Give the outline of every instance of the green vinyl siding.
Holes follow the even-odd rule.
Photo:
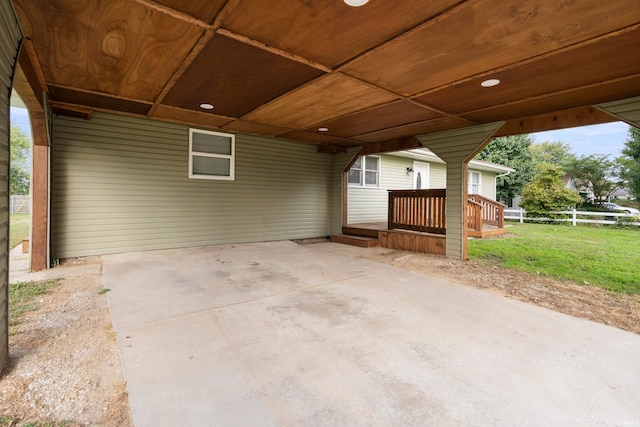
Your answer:
[[[255,136],[236,134],[235,181],[196,180],[188,178],[188,126],[104,113],[95,113],[90,121],[58,117],[54,120],[52,211],[52,256],[59,258],[189,246],[316,237],[330,235],[331,211],[331,156],[317,152],[314,146]]]
[[[416,138],[426,147],[447,163],[447,199],[446,256],[456,258],[463,258],[465,242],[464,238],[466,225],[464,215],[466,204],[466,200],[464,196],[467,171],[463,164],[472,158],[474,153],[480,150],[503,123],[488,123],[487,124],[417,136]]]
[[[446,215],[446,234],[447,256],[461,259],[463,251],[463,244],[466,244],[463,239],[464,233],[463,227],[466,227],[466,222],[464,218],[466,205],[466,201],[462,196],[464,185],[464,172],[463,163],[447,163],[447,192]]]
[[[9,361],[8,319],[8,282],[9,260],[9,153],[10,141],[10,97],[14,72],[22,38],[22,34],[17,17],[10,0],[0,0],[0,7],[0,54],[0,373]]]
[[[387,222],[388,210],[388,190],[394,190],[409,189],[413,188],[412,175],[406,172],[406,167],[412,165],[413,161],[409,159],[393,156],[380,155],[380,188],[348,186],[348,223],[379,222]]]

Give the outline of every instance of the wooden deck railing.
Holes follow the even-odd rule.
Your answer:
[[[469,230],[482,231],[483,219],[483,207],[481,204],[474,201],[468,198],[467,203],[467,224]]]
[[[469,200],[479,204],[482,206],[482,223],[494,226],[500,228],[504,228],[504,210],[506,206],[483,196],[476,194],[467,195]]]
[[[446,234],[446,217],[445,213],[446,201],[446,189],[430,189],[428,190],[389,190],[388,207],[388,230],[401,229],[440,234]],[[504,205],[480,195],[474,194],[468,196],[466,213],[467,217],[467,225],[469,230],[482,231],[483,224],[493,225],[499,228],[504,228]]]
[[[446,189],[431,189],[429,190],[389,190],[388,207],[388,227],[390,230],[395,229],[402,229],[439,234],[446,234],[446,218],[445,214],[446,196]]]

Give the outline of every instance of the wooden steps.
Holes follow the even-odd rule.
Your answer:
[[[351,235],[339,234],[332,234],[331,237],[331,241],[333,242],[351,245],[366,248],[379,246],[379,242],[376,237],[364,236]]]
[[[378,239],[378,230],[376,229],[363,228],[355,226],[342,226],[342,233],[345,235],[366,236]]]
[[[506,228],[489,228],[487,229],[483,229],[482,231],[468,230],[468,237],[481,238],[486,238],[499,235],[506,234],[507,232]]]

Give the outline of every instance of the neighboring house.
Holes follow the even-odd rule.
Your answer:
[[[566,188],[574,190],[578,192],[586,201],[590,202],[594,200],[595,196],[592,190],[588,187],[577,183],[575,179],[569,174],[565,174],[562,178]]]
[[[446,188],[446,164],[427,148],[361,157],[353,166],[349,172],[348,201],[348,212],[347,219],[348,223],[386,222],[388,213],[388,190],[419,189],[431,189]],[[478,194],[496,201],[496,177],[507,175],[515,170],[498,164],[472,159],[469,163],[467,194]]]
[[[577,191],[586,201],[591,201],[594,199],[594,195],[592,191],[587,187],[578,184],[570,174],[566,174],[561,178],[566,188]],[[511,203],[507,206],[510,208],[520,208],[521,196],[516,196],[510,201]]]
[[[609,201],[609,202],[613,199],[618,199],[633,200],[634,198],[632,194],[630,194],[628,190],[623,188],[616,189],[609,197],[607,201]]]

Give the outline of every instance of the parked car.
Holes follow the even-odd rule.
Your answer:
[[[630,214],[635,215],[640,215],[640,210],[634,208],[628,207],[620,206],[614,203],[611,203],[607,202],[602,204],[602,206],[611,211],[624,211]]]

